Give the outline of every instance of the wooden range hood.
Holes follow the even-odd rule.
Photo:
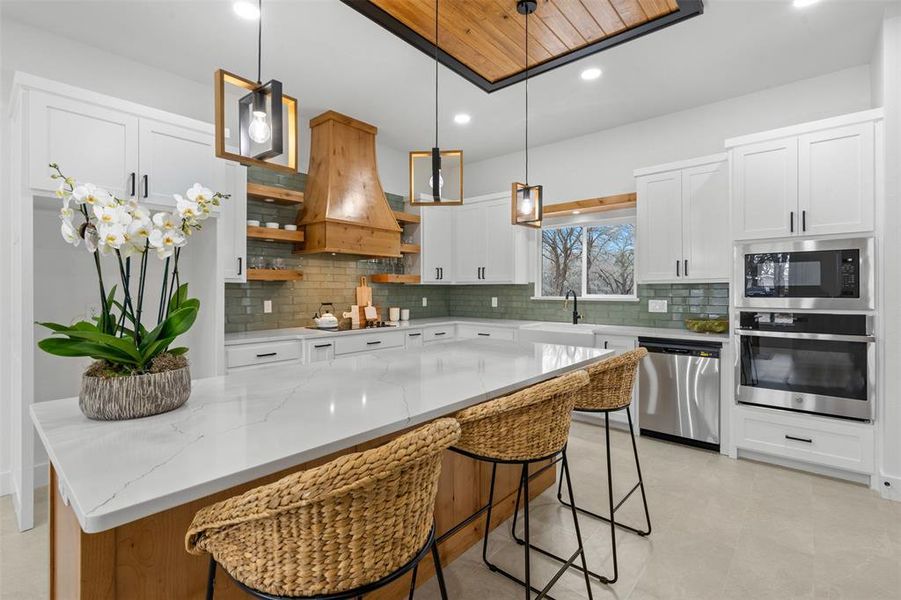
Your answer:
[[[305,231],[303,248],[298,248],[297,253],[337,253],[385,257],[399,257],[402,231],[386,198],[378,175],[375,140],[378,128],[334,111],[328,111],[311,120],[311,145],[310,166],[305,192],[305,203],[296,223]]]

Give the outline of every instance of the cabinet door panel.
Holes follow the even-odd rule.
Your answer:
[[[510,221],[510,201],[486,202],[482,208],[484,228],[484,256],[481,263],[482,269],[482,283],[513,283],[515,278],[514,265],[514,226]]]
[[[220,251],[223,275],[226,282],[237,283],[246,282],[246,188],[246,167],[234,162],[226,162],[224,166],[225,172],[225,186],[223,191],[232,196],[224,201],[221,208],[219,228],[221,233],[220,242]]]
[[[438,283],[449,283],[453,281],[453,254],[454,234],[453,219],[456,208],[450,207],[422,207],[421,216],[421,234],[422,238],[421,261],[422,268],[421,277],[421,282]]]
[[[29,95],[30,187],[40,190],[56,190],[58,184],[50,178],[49,162],[56,162],[66,175],[74,177],[79,181],[92,183],[123,199],[130,197],[132,174],[137,172],[138,156],[138,118],[128,114],[63,97],[32,91]]]
[[[804,135],[799,138],[799,205],[803,215],[802,232],[809,234],[826,234],[871,231],[874,227],[875,182],[874,135],[874,124],[870,122]]]
[[[733,150],[733,207],[734,231],[736,239],[757,239],[795,235],[800,231],[798,208],[798,152],[797,139],[793,138],[739,147]]]
[[[174,206],[173,194],[184,194],[195,182],[214,190],[223,186],[224,172],[224,163],[215,157],[213,134],[189,129],[141,118],[140,125],[140,168],[139,195],[148,202],[163,206]],[[147,177],[145,187],[143,176]]]
[[[729,227],[729,198],[727,162],[689,168],[682,172],[682,195],[683,209],[682,214],[683,278],[690,280],[720,279],[728,282],[731,271],[731,233]]]
[[[486,226],[485,219],[486,214],[484,207],[479,204],[471,204],[453,209],[455,221],[454,250],[454,278],[457,283],[480,283],[480,268],[486,264],[486,234],[491,230]]]
[[[671,281],[678,280],[676,262],[680,263],[678,274],[681,274],[682,246],[682,180],[680,171],[676,171],[642,177],[638,181],[638,229],[636,247],[639,253],[639,273],[640,281]]]

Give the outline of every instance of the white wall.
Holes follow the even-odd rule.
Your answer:
[[[871,108],[869,67],[865,65],[815,78],[583,136],[530,149],[530,183],[543,184],[546,204],[635,191],[633,169],[721,152],[726,138]],[[509,188],[511,181],[522,181],[524,160],[522,151],[465,165],[465,183],[466,196],[479,195]]]
[[[2,86],[2,103],[7,103],[13,73],[17,70],[102,93],[211,123],[214,119],[212,73],[209,74],[209,84],[193,81],[141,63],[126,59],[99,49],[50,34],[14,21],[4,19],[0,25],[0,42],[3,59],[0,69],[0,82]],[[407,153],[379,145],[378,154],[380,176],[385,192],[404,194],[407,190]],[[301,118],[299,168],[306,173],[309,158],[309,119],[315,115],[302,113]]]

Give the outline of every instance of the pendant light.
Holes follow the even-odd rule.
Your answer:
[[[463,201],[463,154],[461,150],[440,150],[439,141],[439,0],[435,0],[434,60],[435,68],[435,143],[430,151],[410,151],[410,205],[423,205],[446,206],[461,205]],[[426,171],[429,175],[427,180],[421,174]]]
[[[512,224],[540,228],[543,215],[543,187],[539,185],[529,185],[529,178],[528,111],[529,57],[528,53],[529,39],[529,15],[535,12],[537,5],[537,0],[517,0],[517,11],[525,17],[525,176],[525,183],[516,182],[512,183],[511,200],[511,207]]]
[[[261,80],[262,30],[262,0],[258,0],[257,71],[256,81],[248,80],[222,70],[216,71],[216,128],[217,156],[249,164],[254,164],[280,170],[297,171],[297,100],[283,94],[281,81],[273,79],[264,84]],[[239,155],[225,151],[225,83],[249,91],[237,102],[238,140]],[[284,154],[287,151],[287,165],[268,161]],[[286,119],[288,139],[287,150],[283,138]]]

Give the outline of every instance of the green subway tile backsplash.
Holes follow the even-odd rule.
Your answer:
[[[254,257],[283,258],[288,267],[304,271],[304,280],[291,282],[252,282],[226,285],[226,332],[232,332],[313,325],[311,318],[323,301],[333,302],[338,311],[347,310],[355,301],[355,289],[361,276],[388,271],[388,261],[341,255],[293,255],[291,245],[248,240],[248,260]],[[533,285],[448,286],[372,284],[374,304],[383,307],[396,306],[410,309],[412,319],[449,316],[553,321],[568,322],[571,318],[571,308],[565,309],[559,300],[532,300]],[[599,302],[583,301],[578,304],[584,323],[682,328],[684,318],[727,314],[729,293],[727,284],[651,284],[638,286],[639,301],[625,302],[609,301]],[[251,166],[248,170],[248,181],[303,191],[306,180],[306,174],[287,175]],[[294,222],[297,209],[250,200],[248,204],[248,219],[286,223]],[[668,313],[648,313],[648,302],[650,298],[668,300]],[[395,210],[404,210],[404,197],[386,193],[389,202]],[[263,300],[272,300],[273,313],[263,314]],[[491,297],[498,298],[498,308],[491,308]],[[422,307],[422,298],[427,298],[428,307]]]

